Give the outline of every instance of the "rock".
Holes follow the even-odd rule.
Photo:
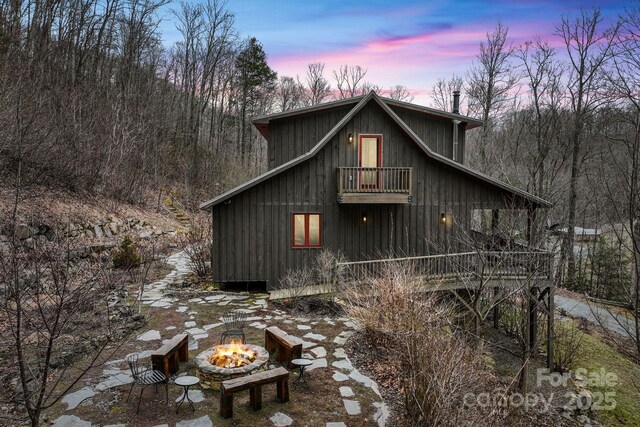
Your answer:
[[[117,224],[113,222],[110,222],[108,226],[110,230],[113,235],[118,234],[119,230],[119,228]]]
[[[353,391],[350,387],[345,386],[341,386],[340,388],[339,386],[340,393],[342,397],[354,397],[355,395]]]
[[[373,402],[372,404],[377,410],[373,417],[374,421],[378,424],[378,427],[385,427],[388,419],[390,416],[390,412],[387,406],[384,402]]]
[[[188,420],[180,421],[176,423],[176,427],[212,427],[213,425],[212,420],[206,414],[205,416],[192,420]]]
[[[56,419],[52,425],[52,427],[91,427],[91,422],[85,421],[76,416],[72,415],[63,415]]]
[[[67,405],[67,410],[71,410],[74,409],[81,403],[85,400],[96,395],[93,389],[89,387],[85,387],[80,389],[75,392],[66,395],[60,400]]]
[[[200,390],[190,390],[188,396],[190,400],[194,403],[198,403],[204,401],[205,399],[203,392]],[[181,393],[179,397],[176,398],[175,402],[179,402],[183,397],[184,393]]]
[[[318,341],[322,341],[326,339],[326,336],[320,334],[312,333],[308,333],[303,336],[303,338],[305,338],[312,339]]]
[[[327,354],[327,352],[325,348],[323,347],[315,347],[317,348],[313,348],[309,351],[315,355],[315,357],[321,358],[325,358]]]
[[[352,400],[343,399],[343,402],[346,410],[348,414],[352,416],[359,415],[360,415],[361,411],[360,404],[358,401]]]
[[[57,233],[56,231],[52,229],[48,229],[44,234],[45,238],[49,241],[53,241],[57,239]]]
[[[151,330],[142,334],[137,337],[137,340],[143,341],[147,341],[160,340],[161,338],[159,331],[155,330]]]
[[[336,348],[336,349],[333,354],[335,358],[346,358],[347,356],[345,351],[344,348]]]
[[[36,245],[36,241],[32,238],[30,237],[24,240],[24,246],[29,249],[35,249]]]
[[[306,371],[310,371],[314,370],[318,368],[323,368],[327,367],[327,361],[326,357],[321,359],[315,359],[311,365],[306,368]]]
[[[287,415],[281,412],[276,412],[273,416],[269,418],[273,425],[277,427],[285,427],[290,425],[293,423],[293,419],[291,418]]]
[[[104,237],[103,231],[100,224],[97,224],[93,226],[93,230],[96,237],[96,238],[101,239]]]
[[[349,378],[349,377],[337,371],[334,371],[334,373],[332,377],[334,381],[338,382],[342,382],[348,380]]]
[[[20,223],[15,225],[15,235],[17,239],[23,240],[27,239],[33,235],[34,234],[32,228],[28,226],[29,225],[22,223]]]

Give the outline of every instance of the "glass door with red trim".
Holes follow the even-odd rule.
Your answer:
[[[360,169],[359,180],[359,186],[360,190],[369,191],[375,191],[381,189],[381,177],[379,169],[382,165],[382,135],[360,135],[359,142],[359,165]]]

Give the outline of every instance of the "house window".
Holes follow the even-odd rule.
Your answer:
[[[321,247],[321,214],[305,213],[293,213],[292,247]]]
[[[472,209],[471,214],[471,230],[486,234],[487,233],[491,232],[492,220],[492,209]]]

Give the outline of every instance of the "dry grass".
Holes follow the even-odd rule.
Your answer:
[[[406,409],[412,419],[420,425],[444,426],[465,424],[478,415],[475,411],[466,411],[462,401],[464,395],[492,382],[491,374],[483,367],[480,355],[453,331],[450,321],[452,314],[451,307],[438,303],[435,294],[419,292],[421,288],[415,268],[390,263],[378,277],[368,279],[356,284],[342,284],[342,294],[347,302],[347,310],[350,316],[359,321],[370,336],[377,337],[379,343],[395,353],[403,362],[402,376]]]

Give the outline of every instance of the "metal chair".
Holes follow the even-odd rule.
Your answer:
[[[245,339],[244,328],[247,318],[247,314],[239,312],[232,311],[222,316],[223,321],[225,329],[222,333],[221,336],[220,344],[224,344],[226,338],[233,337],[240,337],[243,344],[245,343]]]
[[[160,371],[154,370],[150,367],[141,367],[138,354],[135,353],[128,356],[126,359],[132,374],[134,381],[131,386],[127,399],[128,403],[133,387],[137,385],[141,387],[141,391],[137,408],[136,413],[139,413],[139,409],[143,392],[146,386],[155,384],[156,394],[158,389],[157,385],[164,382],[166,391],[166,404],[168,407],[168,378]]]

